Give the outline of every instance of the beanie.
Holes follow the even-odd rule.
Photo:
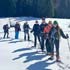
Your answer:
[[[55,25],[59,23],[56,21],[53,22],[54,26]]]

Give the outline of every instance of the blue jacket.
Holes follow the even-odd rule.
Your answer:
[[[59,32],[58,33],[58,28],[55,28],[53,27],[50,32],[50,38],[51,38],[55,40],[55,39],[58,40],[60,39],[60,35],[61,36],[66,39],[67,39],[67,35],[66,37],[64,33],[61,28],[60,30],[59,28]]]

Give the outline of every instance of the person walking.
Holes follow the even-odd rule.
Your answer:
[[[42,23],[40,25],[40,31],[41,43],[41,49],[43,53],[44,51],[44,43],[45,39],[44,34],[44,30],[45,26],[47,26],[48,25],[45,20],[45,18],[42,18]]]
[[[50,43],[51,45],[50,40],[50,32],[53,26],[52,23],[52,21],[49,21],[47,26],[45,26],[44,31],[46,42],[46,49],[47,55],[50,55],[51,53],[51,47]]]
[[[41,45],[40,38],[40,25],[39,25],[37,20],[36,20],[32,30],[31,32],[34,32],[34,47],[36,47],[37,43],[37,38],[38,40]]]
[[[15,27],[15,39],[18,39],[19,37],[19,31],[21,31],[20,25],[19,22],[16,22]]]
[[[29,22],[25,22],[23,26],[24,34],[24,41],[26,41],[26,36],[27,38],[27,40],[30,41],[29,29],[31,29],[28,23]]]
[[[67,37],[59,26],[57,21],[54,21],[53,25],[53,29],[52,27],[50,34],[51,33],[50,35],[51,39],[51,57],[48,59],[53,60],[54,58],[54,46],[55,44],[56,52],[56,61],[59,62],[60,60],[59,48],[60,40],[60,36],[61,36],[66,39],[68,38],[68,35]]]
[[[4,34],[3,38],[5,38],[6,34],[8,39],[9,37],[9,28],[8,24],[6,24],[3,26]]]

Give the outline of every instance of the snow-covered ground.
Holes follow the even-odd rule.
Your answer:
[[[33,42],[27,42],[23,41],[23,35],[24,37],[23,28],[22,31],[20,33],[19,39],[17,40],[12,39],[14,38],[14,28],[11,28],[10,31],[10,38],[8,39],[0,39],[0,70],[70,70],[70,51],[69,53],[68,43],[66,39],[61,38],[60,45],[60,57],[63,63],[61,65],[61,63],[59,64],[55,62],[55,58],[53,61],[48,60],[46,60],[50,57],[45,54],[39,53],[35,52],[39,50],[41,50],[37,48],[40,47],[38,43],[36,50],[35,48],[31,48],[32,45],[33,47]],[[46,21],[47,23],[50,19],[53,23],[54,20],[57,20],[60,26],[63,30],[66,35],[67,32],[70,36],[70,28],[68,28],[68,27],[70,23],[70,19],[59,19],[47,18]],[[15,23],[16,21],[20,21],[19,22],[21,26],[21,29],[25,21],[28,21],[29,24],[32,29],[34,22],[35,24],[35,20],[39,20],[39,23],[41,23],[41,19],[35,18],[30,18],[32,17],[28,18],[25,17],[21,18],[23,17],[20,17],[16,18],[10,18],[11,19],[11,23]],[[2,29],[4,24],[8,23],[9,25],[9,18],[2,18],[0,20],[0,38],[4,37],[3,36],[3,29]],[[34,41],[33,38],[33,34],[30,33],[30,39],[33,41]],[[69,42],[70,44],[70,40],[69,38]]]

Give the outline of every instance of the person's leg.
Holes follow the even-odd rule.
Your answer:
[[[6,34],[4,31],[4,37],[2,38],[5,38]]]
[[[54,46],[55,42],[52,38],[51,43],[51,53],[53,57],[54,55]]]
[[[19,37],[19,33],[18,31],[17,40]]]
[[[4,32],[4,37],[2,38],[5,38],[6,34],[6,32]]]
[[[56,53],[56,60],[59,60],[59,40],[57,40],[55,41]]]
[[[38,36],[34,35],[34,47],[36,47],[37,41],[37,37]]]
[[[15,40],[17,37],[16,38],[17,33],[15,30],[15,32]]]
[[[15,32],[15,39],[18,39],[19,33],[20,32]]]
[[[26,41],[26,33],[24,31],[24,41]]]
[[[54,54],[54,44],[55,44],[54,40],[51,39],[50,43],[51,51],[51,57],[48,59],[53,60]]]
[[[44,50],[44,36],[42,36],[41,39],[41,49],[43,53]]]
[[[7,38],[9,38],[9,32],[7,32]]]
[[[46,50],[48,55],[52,54],[51,53],[51,48],[48,38],[46,41]]]
[[[48,43],[49,48],[48,46],[48,51],[51,55],[51,42],[49,38]],[[53,47],[54,49],[54,44]]]
[[[46,50],[48,55],[48,40],[46,38],[46,42],[45,46],[46,44]]]
[[[27,32],[28,36],[28,42],[30,39],[29,32],[28,34]]]
[[[41,47],[41,40],[39,35],[38,34],[38,40]]]

